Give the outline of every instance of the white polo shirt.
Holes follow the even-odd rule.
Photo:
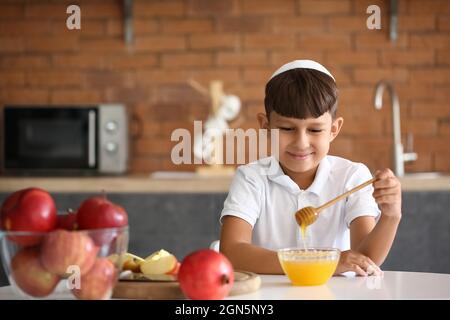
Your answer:
[[[370,171],[364,164],[354,162],[335,156],[326,156],[320,163],[313,183],[306,190],[302,190],[289,176],[285,175],[277,160],[273,157],[265,158],[249,164],[238,167],[230,187],[220,218],[229,215],[239,217],[246,221],[253,227],[252,244],[273,250],[289,247],[303,247],[303,242],[299,227],[295,219],[295,212],[303,207],[312,206],[317,207],[358,185],[372,178]],[[349,226],[353,219],[362,216],[371,216],[378,218],[380,211],[372,195],[374,186],[370,185],[351,195],[345,199],[325,209],[320,213],[316,222],[308,227],[306,240],[308,246],[323,247],[334,247],[343,250],[350,250],[350,237]]]

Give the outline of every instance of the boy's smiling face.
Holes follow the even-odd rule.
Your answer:
[[[340,117],[333,120],[330,113],[326,112],[317,118],[300,119],[281,116],[273,110],[268,120],[265,114],[258,114],[258,119],[262,128],[273,129],[279,129],[279,161],[285,173],[291,176],[296,176],[303,174],[314,174],[320,162],[327,154],[329,150],[330,144],[338,134],[343,123],[343,118]]]

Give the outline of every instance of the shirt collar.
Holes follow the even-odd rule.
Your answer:
[[[268,171],[266,171],[269,179],[278,184],[286,188],[293,193],[299,193],[301,190],[297,184],[287,175],[283,171],[278,161],[275,157],[271,156],[265,161],[269,161],[268,166],[267,164]],[[314,181],[306,190],[307,191],[315,194],[320,195],[328,179],[331,169],[331,167],[328,158],[324,157],[319,164]]]

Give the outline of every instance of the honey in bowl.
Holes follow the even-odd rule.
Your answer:
[[[331,277],[336,269],[339,260],[340,252],[338,249],[332,248],[308,248],[307,250],[300,248],[288,248],[278,250],[277,252],[279,260],[284,272],[288,277],[293,285],[304,286],[324,285]]]

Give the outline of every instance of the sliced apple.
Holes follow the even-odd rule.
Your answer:
[[[174,255],[170,253],[165,250],[161,249],[161,250],[155,252],[146,258],[140,265],[140,269],[143,274],[155,275],[156,274],[167,274],[176,275],[178,271],[180,265],[177,259]]]
[[[144,261],[144,259],[131,253],[126,252],[128,253],[125,253],[120,256],[117,254],[113,254],[109,256],[108,257],[108,258],[112,263],[116,265],[120,264],[122,268],[123,271],[128,270],[129,270],[135,273],[139,273],[141,272],[140,268],[140,264]]]
[[[130,253],[126,253],[124,257],[124,258],[122,266],[122,270],[129,270],[135,273],[139,273],[141,272],[140,265],[145,261],[144,259],[140,257]]]

